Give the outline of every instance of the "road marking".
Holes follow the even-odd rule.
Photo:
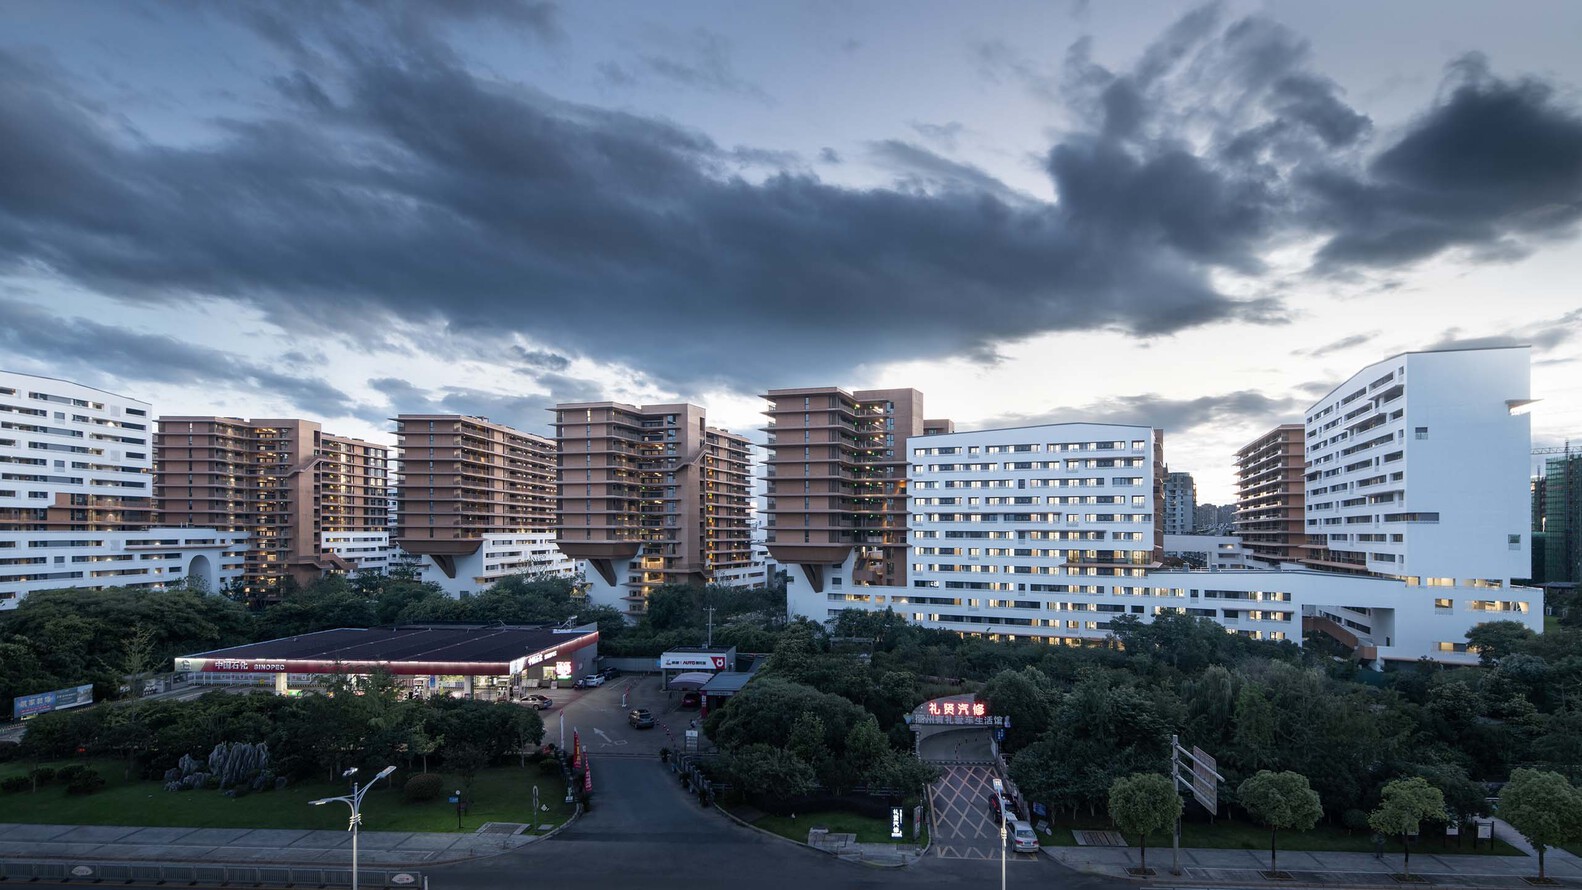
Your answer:
[[[604,746],[616,745],[617,746],[627,745],[629,741],[622,739],[618,740],[610,738],[605,731],[601,729],[595,728],[594,733],[604,740]]]

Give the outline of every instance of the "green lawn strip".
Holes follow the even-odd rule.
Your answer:
[[[84,796],[67,795],[61,782],[42,786],[38,792],[0,793],[0,821],[19,823],[172,827],[346,829],[350,810],[343,803],[309,806],[311,800],[349,794],[350,784],[318,781],[293,784],[282,790],[260,792],[233,799],[216,790],[165,792],[161,782],[124,779],[124,762],[117,760],[50,761],[41,765],[59,767],[78,762],[91,764],[109,783],[103,790]],[[573,810],[564,803],[565,787],[560,775],[545,775],[533,767],[494,767],[476,775],[470,804],[460,830],[469,833],[489,821],[559,825]],[[456,806],[447,800],[453,790],[464,787],[457,777],[444,774],[444,792],[437,801],[405,803],[398,788],[378,787],[368,793],[362,804],[363,831],[457,832]],[[0,764],[0,778],[28,773],[32,762]],[[539,785],[541,804],[550,807],[533,818],[530,812],[532,785]],[[404,775],[398,771],[393,778],[399,783]]]
[[[1270,837],[1268,829],[1237,820],[1220,819],[1213,823],[1187,822],[1183,824],[1181,845],[1186,848],[1215,849],[1242,849],[1268,852]],[[1283,831],[1278,834],[1277,846],[1280,851],[1335,852],[1374,852],[1371,833],[1361,831],[1349,833],[1343,828],[1320,825],[1309,831]],[[1413,853],[1440,855],[1488,855],[1519,856],[1524,854],[1502,841],[1482,841],[1475,850],[1470,839],[1464,839],[1460,848],[1451,839],[1447,845],[1437,836],[1413,845]],[[1113,824],[1103,819],[1087,820],[1062,820],[1052,825],[1053,835],[1040,835],[1041,842],[1054,846],[1077,846],[1071,829],[1115,831]],[[1170,832],[1161,832],[1148,837],[1149,849],[1170,848],[1172,839]],[[1398,839],[1386,843],[1385,853],[1400,854],[1400,845]],[[1135,847],[1136,837],[1127,835],[1127,841]]]
[[[896,840],[890,837],[890,823],[889,819],[873,818],[846,812],[812,812],[796,814],[796,818],[766,815],[754,822],[754,826],[803,843],[807,843],[809,831],[816,827],[825,827],[832,833],[844,833],[855,834],[858,843],[909,844],[914,842],[909,839]],[[923,825],[923,836],[917,840],[917,846],[927,844],[927,826]],[[910,831],[910,819],[904,830]]]

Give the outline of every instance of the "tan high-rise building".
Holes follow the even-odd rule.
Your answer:
[[[843,566],[851,559],[851,584],[907,586],[908,540],[907,441],[913,437],[954,432],[952,421],[924,419],[923,394],[910,388],[848,392],[834,387],[775,389],[765,395],[769,457],[764,471],[767,484],[767,542],[771,554],[780,564],[798,564],[816,593],[824,591],[826,571]]]
[[[751,566],[749,442],[745,437],[707,426],[704,408],[686,404],[634,406],[610,401],[557,405],[555,426],[558,449],[558,522],[555,542],[567,556],[588,562],[591,600],[622,605],[629,614],[642,614],[651,591],[664,584],[726,583],[733,572]]]
[[[570,567],[550,543],[554,520],[554,441],[479,417],[459,415],[402,414],[395,418],[400,458],[400,477],[396,541],[408,553],[429,558],[440,574],[430,579],[455,592],[469,586],[483,586],[509,574],[561,573]]]
[[[1300,561],[1306,554],[1304,524],[1304,428],[1302,424],[1283,424],[1260,436],[1237,452],[1238,482],[1235,529],[1250,557],[1268,565]]]
[[[277,600],[285,577],[305,585],[328,571],[355,572],[365,560],[343,556],[338,541],[358,536],[360,544],[378,544],[371,537],[386,532],[388,449],[362,440],[325,433],[318,422],[296,419],[245,419],[213,416],[171,416],[159,418],[155,441],[155,502],[159,523],[170,526],[189,525],[249,533],[242,583],[248,598],[259,601]],[[370,557],[367,568],[382,564],[382,557]]]

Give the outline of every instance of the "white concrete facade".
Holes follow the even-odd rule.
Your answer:
[[[555,544],[553,532],[536,533],[483,535],[479,548],[470,554],[455,557],[455,577],[450,577],[436,564],[431,556],[422,556],[419,566],[420,580],[435,583],[453,597],[466,593],[482,591],[503,578],[515,575],[574,577],[578,568],[575,562],[563,554]]]
[[[1249,555],[1240,538],[1236,535],[1172,534],[1167,532],[1164,537],[1164,556],[1183,558],[1192,566],[1213,571],[1238,570],[1250,568]]]
[[[1077,423],[933,435],[910,442],[910,586],[906,588],[845,586],[848,566],[829,570],[830,586],[819,595],[793,571],[788,589],[789,611],[823,621],[845,608],[893,608],[915,623],[1001,638],[1035,638],[1068,645],[1107,635],[1109,619],[1119,614],[1149,615],[1157,599],[1178,606],[1174,592],[1156,592],[1146,574],[1158,557],[1160,490],[1157,477],[1162,433],[1147,426]]]
[[[339,531],[320,533],[320,547],[353,563],[359,571],[387,572],[392,560],[393,550],[389,532]]]
[[[247,533],[187,528],[153,528],[142,531],[73,532],[69,531],[0,531],[0,610],[14,609],[25,596],[34,591],[67,588],[129,587],[163,589],[179,586],[190,576],[202,591],[217,593],[241,577],[245,556]]]
[[[1428,586],[1501,586],[1530,574],[1530,511],[1528,473],[1530,419],[1522,409],[1530,400],[1529,349],[1515,347],[1406,353],[1370,365],[1314,403],[1306,413],[1306,530],[1311,544],[1327,546],[1328,555],[1313,560],[1319,567],[1366,571]]]
[[[846,608],[893,609],[918,624],[999,638],[1078,644],[1105,638],[1115,615],[1130,614],[1147,620],[1168,610],[1205,617],[1255,639],[1301,641],[1305,626],[1349,641],[1367,658],[1475,663],[1465,633],[1482,622],[1510,619],[1541,633],[1544,607],[1542,591],[1510,584],[1529,571],[1528,419],[1521,410],[1530,399],[1526,347],[1407,353],[1371,365],[1319,400],[1306,413],[1308,531],[1329,543],[1312,567],[1289,562],[1278,569],[1238,569],[1234,536],[1163,536],[1162,551],[1213,553],[1207,571],[1162,570],[1148,560],[1157,530],[1143,518],[1155,461],[1150,428],[1072,424],[942,435],[912,444],[912,587],[841,587],[850,567],[831,568],[832,589],[817,595],[793,573],[787,596],[789,612],[824,621]],[[1127,466],[1091,464],[1106,440]]]
[[[62,588],[140,587],[158,589],[179,585],[190,576],[204,589],[216,592],[240,576],[247,534],[196,528],[151,528],[153,467],[152,406],[146,402],[58,379],[0,371],[0,610],[13,608],[31,591]]]

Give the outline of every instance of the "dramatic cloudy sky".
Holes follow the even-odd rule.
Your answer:
[[[914,386],[962,428],[1080,419],[1152,423],[1165,428],[1171,468],[1195,472],[1205,501],[1231,496],[1233,451],[1365,364],[1400,351],[1467,342],[1532,344],[1536,444],[1582,436],[1582,109],[1582,3],[1554,2],[1134,2],[575,2],[87,2],[18,0],[0,5],[0,367],[76,380],[154,401],[157,412],[316,417],[336,431],[389,441],[387,418],[400,411],[464,411],[547,432],[545,407],[564,400],[699,401],[720,426],[754,428],[764,389],[795,385]]]

